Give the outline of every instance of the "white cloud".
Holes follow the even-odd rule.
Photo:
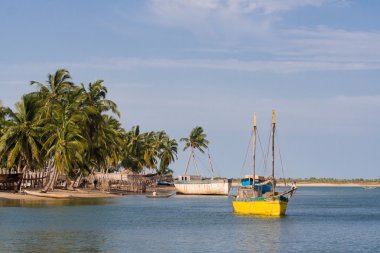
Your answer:
[[[287,58],[315,59],[316,61],[325,60],[352,62],[357,62],[378,63],[380,58],[380,32],[349,31],[345,30],[322,27],[318,27],[317,29],[294,29],[284,31],[283,35],[286,42],[283,49],[275,52],[274,54],[278,56],[284,56]]]
[[[285,20],[281,20],[281,13],[290,11],[303,6],[340,5],[348,2],[344,0],[239,0],[151,0],[151,10],[153,14],[150,18],[155,25],[172,27],[191,32],[201,41],[201,47],[191,49],[203,54],[228,55],[228,59],[219,56],[217,60],[202,59],[177,61],[174,65],[178,67],[182,66],[204,68],[249,71],[287,72],[330,70],[353,70],[378,69],[380,64],[380,31],[354,31],[321,26],[317,27],[288,27]],[[150,64],[165,65],[172,65],[169,60],[162,59]],[[246,60],[241,62],[242,54]],[[236,55],[235,59],[230,55]],[[257,54],[261,57],[259,61]]]
[[[281,0],[173,0],[169,1],[163,0],[151,0],[152,23],[187,30],[193,33],[201,40],[208,40],[212,39],[226,44],[236,41],[242,38],[250,38],[258,36],[266,36],[270,37],[272,34],[273,25],[279,18],[278,13],[285,12],[304,6],[319,6],[326,3],[337,2],[332,0],[289,0],[285,1]]]
[[[327,2],[333,2],[330,0],[289,0],[285,1],[281,0],[173,0],[169,1],[165,0],[152,0],[152,5],[155,11],[161,15],[168,16],[178,14],[178,11],[186,9],[196,9],[199,11],[212,11],[242,13],[248,13],[263,12],[267,14],[278,12],[288,11],[303,6],[319,6]]]

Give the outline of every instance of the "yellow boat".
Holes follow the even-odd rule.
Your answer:
[[[287,197],[280,195],[273,197],[263,197],[249,198],[235,199],[232,203],[234,212],[240,214],[250,215],[269,216],[281,216],[285,215],[286,210],[288,201]]]
[[[238,188],[238,194],[232,202],[233,211],[238,214],[252,215],[265,216],[284,216],[286,212],[288,202],[290,197],[291,197],[297,188],[293,185],[291,190],[281,193],[275,191],[274,166],[274,140],[276,125],[276,115],[274,109],[272,112],[272,164],[271,188],[272,192],[263,193],[260,187],[255,186],[255,180],[253,180],[252,186]],[[254,125],[253,130],[253,178],[255,178],[255,162],[256,140],[256,114],[254,114],[253,125]]]

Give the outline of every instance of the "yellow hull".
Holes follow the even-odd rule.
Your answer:
[[[286,210],[287,206],[287,201],[282,200],[278,199],[273,200],[271,199],[265,199],[267,200],[252,201],[242,200],[244,201],[234,200],[232,203],[234,212],[238,214],[256,215],[267,216],[281,216],[285,215]]]

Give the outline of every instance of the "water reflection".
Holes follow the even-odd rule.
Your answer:
[[[237,241],[236,244],[239,245],[239,250],[245,252],[279,252],[280,250],[279,246],[281,239],[281,224],[283,218],[269,217],[259,217],[251,216],[235,215],[239,220],[239,230],[237,230],[238,235],[235,237]]]
[[[378,234],[380,223],[380,191],[366,191],[358,189],[321,189],[321,195],[313,195],[316,190],[301,188],[288,206],[287,216],[279,218],[270,218],[236,215],[232,213],[231,200],[225,197],[220,198],[208,197],[187,197],[175,196],[171,198],[154,200],[139,196],[112,199],[20,201],[10,201],[0,200],[0,206],[7,206],[0,209],[0,229],[2,233],[0,243],[0,252],[159,252],[172,253],[207,252],[211,253],[228,252],[256,253],[267,252],[380,252]],[[329,197],[324,196],[325,192],[330,192]],[[351,196],[363,193],[355,198]],[[18,206],[36,208],[20,208]]]
[[[13,234],[12,243],[7,244],[7,240],[3,241],[2,248],[5,252],[102,252],[106,251],[104,243],[106,240],[105,235],[101,233],[93,231],[81,231],[77,232],[73,231],[59,231],[57,230],[53,231],[26,231],[15,234]]]
[[[100,198],[78,199],[59,199],[49,200],[51,199],[43,200],[30,200],[8,199],[1,199],[0,197],[0,207],[18,207],[31,208],[46,207],[69,206],[92,205],[103,205],[115,203],[115,199]]]

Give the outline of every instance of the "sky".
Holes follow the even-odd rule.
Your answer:
[[[253,112],[257,113],[259,133],[264,152],[258,147],[257,172],[267,176],[270,170],[264,165],[272,108],[277,110],[278,143],[281,156],[276,154],[276,176],[301,177],[380,178],[379,128],[380,124],[380,1],[328,0],[149,0],[109,1],[91,0],[0,1],[0,99],[3,105],[13,107],[23,94],[35,89],[29,85],[31,80],[46,81],[48,73],[53,73],[59,68],[68,68],[75,83],[88,83],[100,79],[105,80],[109,97],[117,103],[122,114],[121,121],[126,130],[137,124],[142,131],[164,130],[173,138],[186,137],[195,126],[202,126],[207,134],[214,168],[219,176],[238,177],[250,173],[251,159],[245,159],[251,133]],[[179,143],[178,161],[171,166],[177,176],[184,172],[189,153],[182,151],[183,143]],[[206,176],[208,169],[206,155],[198,154],[201,170]]]

